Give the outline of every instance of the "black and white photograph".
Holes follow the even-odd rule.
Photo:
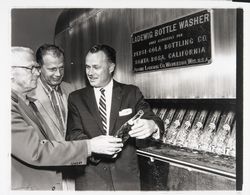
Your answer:
[[[249,169],[247,162],[249,158],[248,140],[249,136],[247,116],[247,87],[249,56],[249,29],[246,23],[250,14],[249,3],[226,1],[210,1],[203,4],[199,0],[187,1],[155,1],[142,2],[124,1],[108,4],[112,1],[93,2],[79,1],[60,3],[56,1],[48,3],[33,4],[29,1],[22,3],[11,3],[7,4],[8,38],[8,47],[2,49],[7,50],[6,72],[2,78],[8,77],[5,83],[7,100],[2,107],[5,135],[1,148],[4,152],[2,188],[4,193],[14,194],[46,191],[96,193],[124,192],[129,191],[133,193],[187,193],[199,191],[210,193],[218,192],[247,194],[249,188],[247,176]]]

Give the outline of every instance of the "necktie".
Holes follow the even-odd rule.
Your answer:
[[[103,126],[103,128],[107,133],[107,121],[106,106],[106,102],[105,93],[105,89],[101,88],[100,90],[101,94],[99,101],[99,111],[101,118]]]
[[[54,109],[54,110],[59,122],[62,134],[64,133],[64,129],[65,117],[65,112],[62,102],[61,97],[60,99],[59,95],[55,89],[53,89],[51,93],[51,97],[52,105]]]
[[[46,124],[46,123],[43,119],[43,118],[37,108],[35,104],[33,103],[35,102],[29,101],[29,103],[30,107],[29,107],[31,110],[27,112],[31,116],[32,116],[31,118],[30,116],[31,120],[33,118],[33,115],[32,115],[33,113],[36,118],[37,116],[37,120],[33,120],[36,124],[41,132],[45,138],[45,139],[49,140],[52,145],[54,144],[50,141],[50,140],[46,132],[46,130],[50,128],[47,128]],[[23,108],[25,108],[24,105]]]

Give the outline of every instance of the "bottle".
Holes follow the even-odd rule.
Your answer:
[[[165,115],[163,119],[164,123],[164,132],[162,140],[163,138],[163,143],[167,143],[166,142],[167,131],[173,119],[174,115],[176,111],[176,110],[175,108],[171,108],[166,114],[165,112]]]
[[[117,132],[116,132],[114,136],[117,137],[121,138],[123,143],[125,143],[129,138],[130,137],[128,133],[131,129],[131,128],[135,123],[136,121],[142,117],[144,113],[143,110],[139,110],[134,117],[133,117],[121,126]]]
[[[185,114],[186,110],[184,109],[179,109],[176,113],[174,117],[173,121],[167,131],[166,137],[165,139],[165,143],[170,144],[172,145],[176,136],[176,135],[178,132],[180,126]]]
[[[174,141],[173,145],[177,145],[178,146],[183,147],[184,143],[186,140],[187,136],[189,133],[194,119],[197,112],[196,110],[188,110],[183,121],[179,131],[178,132]]]
[[[225,154],[226,144],[225,142],[227,137],[230,135],[231,126],[234,119],[235,113],[231,111],[230,111],[225,114],[226,117],[223,117],[220,123],[218,130],[215,135],[213,140],[211,144],[211,152],[218,154],[218,155]]]
[[[233,125],[233,127],[229,138],[227,143],[226,150],[225,154],[233,157],[236,157],[236,120]]]
[[[218,123],[221,113],[221,111],[217,110],[215,110],[209,114],[208,119],[206,123],[206,125],[202,134],[201,134],[199,142],[198,147],[199,150],[208,151],[210,151],[210,145],[213,139],[214,133],[216,131],[216,127]]]
[[[160,112],[158,114],[158,115],[162,120],[164,116],[167,111],[167,109],[165,108],[160,109]]]
[[[184,147],[191,148],[189,149],[194,149],[198,150],[199,139],[201,134],[202,134],[203,127],[207,116],[208,112],[207,110],[203,110],[199,112],[198,113],[194,122],[195,125],[193,127],[188,135],[188,136],[185,143],[184,142]]]

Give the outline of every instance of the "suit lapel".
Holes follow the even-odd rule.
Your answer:
[[[43,118],[37,108],[35,104],[31,99],[30,101],[30,105],[35,113],[36,113],[36,118],[38,118],[38,122],[39,122],[38,124],[39,128],[42,133],[44,132],[45,133],[44,135],[46,139],[51,140],[55,139],[55,137],[52,133],[46,122],[46,121],[43,120]]]
[[[44,109],[41,107],[43,107],[40,103],[40,102],[36,100],[34,103],[34,104],[39,111],[37,111],[37,115],[39,116],[42,121],[43,124],[46,125],[46,129],[50,129],[50,131],[48,131],[48,134],[50,134],[50,137],[54,137],[55,139],[61,141],[59,140],[64,140],[64,137],[61,129],[58,129],[57,125],[53,120],[48,121],[50,119],[45,117],[44,116]],[[46,112],[46,116],[48,116],[51,114],[47,113]],[[53,122],[51,123],[50,121],[51,121]]]
[[[68,97],[71,92],[74,91],[73,87],[71,87],[69,83],[68,85],[64,82],[63,81],[60,85],[62,92],[62,100],[65,110],[65,112],[66,116],[65,114],[66,121],[65,128],[67,127],[67,123],[68,111]]]
[[[98,126],[99,126],[99,130],[100,129],[102,134],[105,134],[106,133],[104,129],[103,131],[103,128],[97,105],[95,96],[94,91],[95,90],[91,87],[87,87],[86,89],[86,93],[82,95],[82,98],[85,99],[86,104],[91,114],[96,121]]]
[[[20,109],[22,110],[23,114],[24,114],[37,125],[40,131],[43,135],[45,138],[49,140],[48,136],[46,132],[42,126],[40,122],[37,117],[34,113],[36,111],[32,110],[29,106],[27,106],[23,100],[19,98],[18,97],[13,91],[12,93],[12,99],[18,103]]]
[[[114,128],[118,115],[121,104],[122,95],[121,92],[121,88],[119,84],[114,80],[113,90],[112,97],[111,105],[110,122],[110,126],[109,131],[110,129],[110,135],[113,135],[114,133],[115,128],[114,130]]]
[[[65,121],[64,125],[64,129],[66,129],[67,125],[66,126],[67,121],[67,117],[68,111],[67,104],[68,94],[66,97],[66,95],[62,87],[63,86],[60,86],[61,90],[62,93],[60,94],[62,95],[61,98],[65,114],[64,117],[64,121]]]
[[[44,90],[40,82],[42,82],[39,80],[37,87],[35,91],[35,96],[31,97],[37,100],[34,102],[37,107],[38,108],[43,107],[38,111],[43,112],[41,114],[47,115],[53,122],[58,129],[60,129],[60,127],[59,122],[55,113],[52,107],[51,102],[48,96]],[[39,95],[39,99],[38,97]]]

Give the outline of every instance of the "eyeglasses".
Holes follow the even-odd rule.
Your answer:
[[[36,65],[37,66],[34,65],[30,67],[24,66],[13,66],[11,67],[18,68],[22,68],[27,69],[31,71],[31,73],[35,73],[35,71],[41,72],[39,71],[41,71],[41,67]]]

